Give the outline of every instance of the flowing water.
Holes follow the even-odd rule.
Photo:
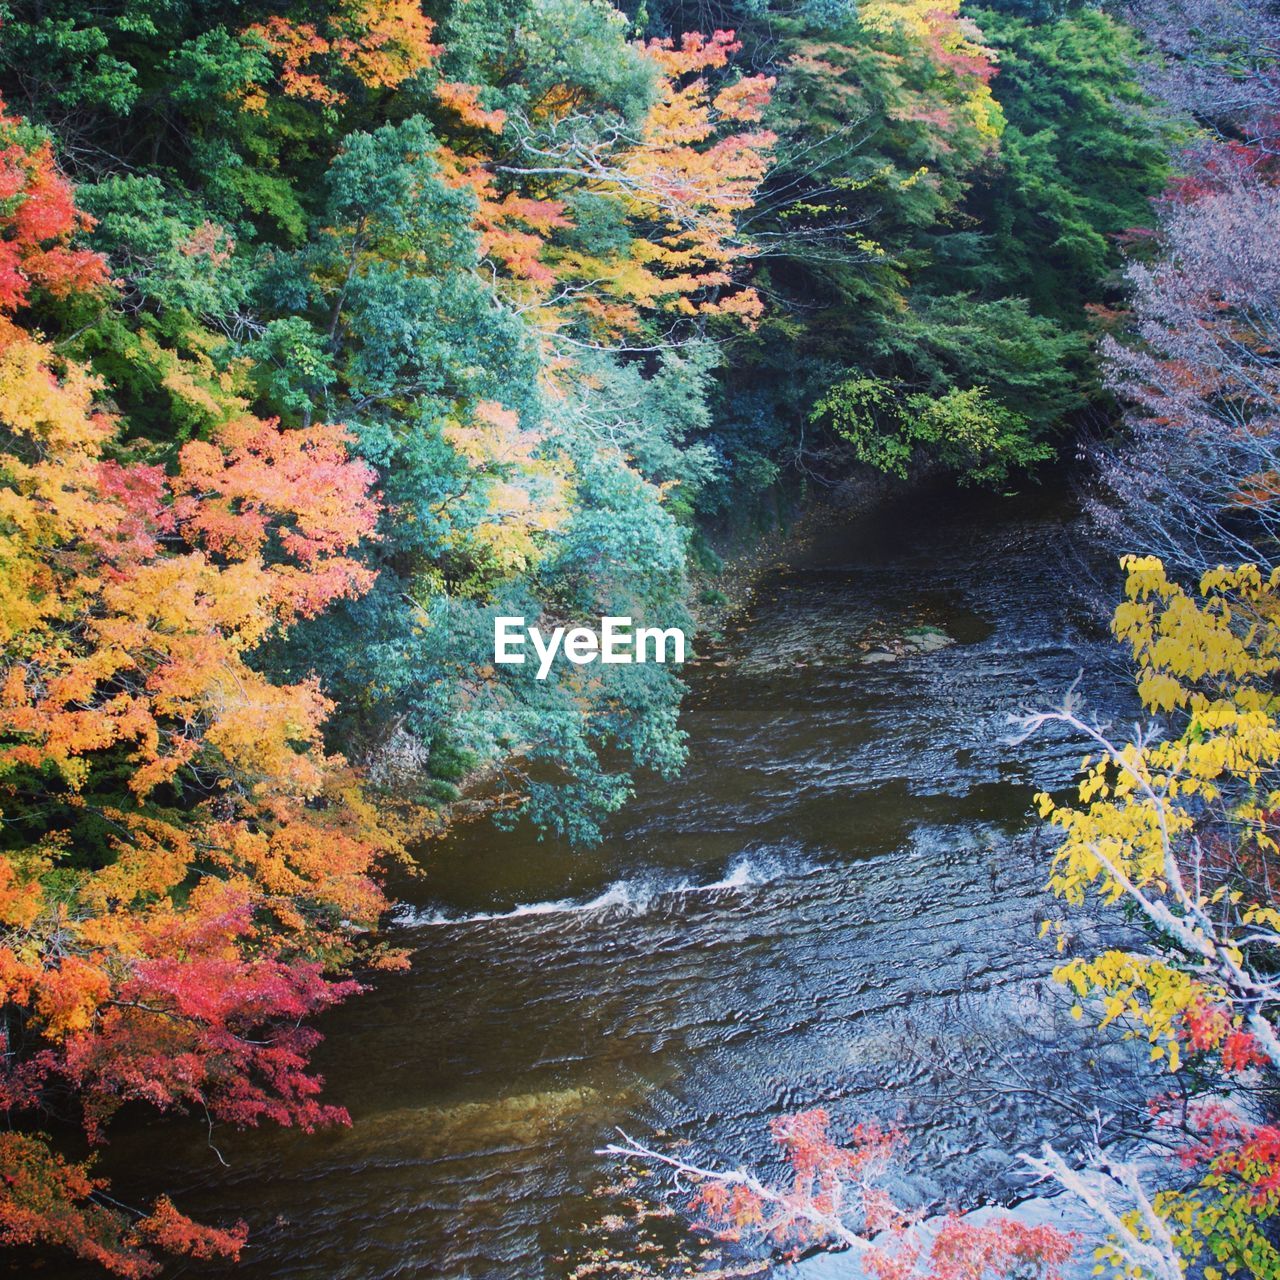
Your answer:
[[[1034,786],[1067,782],[1079,752],[1052,735],[1015,748],[1007,743],[1009,712],[1058,698],[1084,666],[1095,702],[1115,701],[1120,680],[1104,640],[1086,627],[1063,584],[1073,573],[1074,515],[1039,496],[1007,501],[922,495],[826,530],[766,582],[746,616],[689,671],[689,765],[678,782],[645,781],[600,848],[584,852],[475,824],[433,849],[430,871],[394,928],[415,963],[325,1019],[319,1060],[331,1100],[350,1108],[352,1129],[309,1136],[276,1132],[215,1134],[227,1167],[182,1123],[162,1122],[120,1135],[107,1162],[121,1195],[162,1184],[195,1216],[251,1223],[242,1280],[375,1280],[396,1276],[517,1280],[564,1277],[583,1256],[618,1170],[595,1151],[619,1125],[638,1135],[679,1134],[729,1160],[764,1153],[769,1116],[820,1104],[842,1117],[875,1115],[902,1124],[917,1162],[904,1190],[930,1204],[1021,1194],[1013,1153],[1063,1129],[1058,1100],[1073,1076],[1074,1027],[1045,977],[1054,959],[1037,940],[1048,854],[1027,813]]]

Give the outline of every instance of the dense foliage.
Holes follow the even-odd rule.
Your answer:
[[[0,615],[6,657],[0,699],[0,788],[5,822],[0,866],[1,1102],[10,1116],[36,1114],[69,1089],[91,1140],[125,1102],[198,1110],[234,1122],[315,1125],[344,1117],[319,1101],[305,1062],[316,1037],[299,1020],[354,992],[356,983],[333,975],[352,959],[352,925],[374,926],[385,904],[374,873],[395,843],[382,831],[341,758],[325,753],[320,730],[330,705],[313,679],[284,684],[258,671],[250,659],[267,637],[368,586],[369,571],[347,553],[373,530],[378,510],[369,466],[351,457],[342,428],[317,425],[289,432],[240,408],[177,450],[170,468],[137,460],[121,444],[123,426],[90,369],[14,319],[38,290],[59,307],[109,287],[105,261],[70,242],[83,221],[42,137],[10,116],[1,116],[5,292],[0,304],[0,412],[4,433]],[[148,1271],[144,1243],[201,1255],[238,1252],[244,1232],[196,1228],[164,1198],[135,1221],[94,1199],[100,1184],[83,1165],[64,1161],[38,1132],[8,1129],[1,1138],[0,1239],[61,1243],[127,1276]]]
[[[662,665],[555,666],[549,679],[493,661],[493,618],[516,613],[545,628],[611,614],[662,627],[692,625],[690,574],[715,572],[715,541],[749,525],[778,493],[837,483],[866,465],[902,477],[924,467],[1004,488],[1050,459],[1106,394],[1092,382],[1089,308],[1118,301],[1119,242],[1165,182],[1164,126],[1146,113],[1132,28],[1088,5],[961,10],[956,0],[685,6],[674,0],[619,11],[603,0],[333,0],[329,3],[0,2],[0,799],[0,1149],[0,1240],[60,1244],[126,1275],[153,1270],[152,1249],[234,1255],[244,1232],[191,1224],[168,1200],[127,1211],[49,1129],[70,1120],[93,1142],[129,1102],[240,1124],[341,1122],[308,1070],[309,1016],[357,990],[357,973],[398,959],[370,942],[385,906],[378,873],[409,836],[439,829],[459,800],[585,842],[627,798],[636,768],[671,774],[682,762],[678,677]]]

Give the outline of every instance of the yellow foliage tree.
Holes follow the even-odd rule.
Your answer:
[[[1071,705],[1034,719],[1034,725],[1056,720],[1091,739],[1098,753],[1085,758],[1076,803],[1059,805],[1046,793],[1038,797],[1041,814],[1066,835],[1054,863],[1051,887],[1065,901],[1079,906],[1091,891],[1110,903],[1125,897],[1168,942],[1159,956],[1110,951],[1093,960],[1071,960],[1058,972],[1079,994],[1104,993],[1106,1021],[1126,1012],[1146,1029],[1156,1055],[1177,1069],[1180,1044],[1200,1008],[1226,1009],[1218,1041],[1235,1029],[1248,1033],[1273,1066],[1280,1069],[1280,1042],[1273,1023],[1280,1004],[1280,983],[1268,977],[1280,944],[1280,911],[1248,895],[1255,867],[1277,852],[1276,824],[1280,814],[1280,704],[1274,681],[1280,666],[1280,569],[1266,576],[1253,564],[1204,574],[1197,599],[1168,577],[1160,561],[1149,557],[1127,557],[1126,599],[1116,611],[1112,630],[1128,645],[1138,668],[1137,691],[1147,711],[1175,717],[1180,731],[1165,738],[1154,728],[1119,746],[1077,716]]]
[[[1246,565],[1204,573],[1194,594],[1172,580],[1155,557],[1125,557],[1126,599],[1116,610],[1112,629],[1133,655],[1139,699],[1155,720],[1120,744],[1080,715],[1072,695],[1060,709],[1028,718],[1025,733],[1054,722],[1091,741],[1073,801],[1062,804],[1046,793],[1036,797],[1042,816],[1063,833],[1049,884],[1058,897],[1076,907],[1093,897],[1107,904],[1127,902],[1146,926],[1146,944],[1067,960],[1056,973],[1078,996],[1074,1016],[1083,1017],[1086,1000],[1100,1006],[1102,1026],[1115,1022],[1150,1043],[1150,1057],[1177,1072],[1191,1055],[1226,1079],[1248,1070],[1280,1071],[1280,916],[1270,892],[1280,829],[1280,573]],[[1204,1276],[1278,1274],[1280,1257],[1260,1224],[1280,1210],[1280,1131],[1211,1099],[1192,1102],[1176,1122],[1195,1135],[1183,1156],[1201,1171],[1198,1183],[1148,1194],[1132,1166],[1073,1170],[1049,1147],[1030,1165],[1080,1195],[1111,1229],[1099,1257],[1119,1274],[1180,1280],[1192,1259],[1205,1264]],[[1066,948],[1066,924],[1048,922]]]

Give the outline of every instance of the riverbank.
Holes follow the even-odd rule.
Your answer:
[[[802,491],[779,488],[760,501],[752,515],[698,530],[692,535],[688,577],[687,607],[695,623],[691,656],[685,667],[691,671],[724,641],[728,629],[748,611],[761,584],[803,557],[823,531],[868,515],[877,505],[938,483],[937,472],[921,466],[905,482],[868,467],[856,467],[816,499]],[[416,840],[434,841],[444,837],[455,822],[483,820],[498,810],[518,806],[522,795],[505,780],[520,773],[521,750],[447,781],[432,774],[429,748],[416,736],[397,729],[366,762],[371,781],[385,806],[403,812]]]
[[[794,493],[778,490],[771,498],[772,516],[765,517],[763,509],[745,524],[740,521],[723,522],[700,533],[712,563],[693,563],[690,572],[690,609],[697,623],[697,636],[714,644],[723,639],[725,628],[748,607],[762,581],[799,558],[824,529],[862,517],[891,498],[936,482],[936,473],[919,467],[909,481],[899,480],[873,468],[853,466],[841,480],[815,496],[811,490]]]

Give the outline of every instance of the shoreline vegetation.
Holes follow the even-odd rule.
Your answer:
[[[610,616],[666,636],[701,628],[713,645],[772,567],[823,523],[923,478],[1009,495],[1069,468],[1086,490],[1095,540],[1125,568],[1111,628],[1147,718],[1128,736],[1052,690],[1017,731],[1066,735],[1085,755],[1075,790],[1035,798],[1057,845],[1044,873],[1063,910],[1046,923],[1077,1018],[1124,1031],[1169,1078],[1138,1119],[1097,1096],[1090,1143],[1022,1154],[1103,1222],[1102,1271],[1167,1280],[1279,1277],[1280,906],[1274,896],[1280,817],[1280,428],[1280,23],[1263,0],[1163,0],[1136,6],[1069,0],[698,0],[329,0],[325,3],[0,2],[0,1108],[0,1239],[20,1266],[67,1258],[122,1277],[232,1269],[249,1242],[244,1222],[197,1221],[160,1185],[123,1204],[93,1158],[120,1115],[154,1111],[209,1131],[277,1125],[310,1131],[351,1122],[312,1068],[316,1017],[411,960],[387,920],[386,879],[465,811],[578,848],[598,844],[645,774],[673,780],[687,763],[680,674],[663,663],[496,663],[494,619],[524,617],[545,635]],[[683,1179],[671,1200],[736,1259],[842,1247],[879,1280],[1053,1279],[1071,1264],[1072,1241],[1045,1224],[947,1218],[924,1244],[894,1181],[904,1134],[812,1107],[776,1117],[760,1152],[784,1181],[629,1139],[609,1152]],[[1128,914],[1143,934],[1134,947],[1079,953],[1071,914],[1089,904]],[[920,626],[856,663],[871,668],[946,648],[946,631]],[[1176,1154],[1179,1174],[1152,1182],[1142,1144]]]

